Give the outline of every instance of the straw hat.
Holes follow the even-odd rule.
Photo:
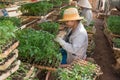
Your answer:
[[[61,21],[65,21],[76,20],[80,20],[84,18],[82,17],[80,17],[80,16],[77,9],[75,8],[69,8],[65,10],[63,15],[63,19],[58,20]]]
[[[78,3],[79,6],[87,8],[92,8],[92,7],[88,0],[79,0]]]

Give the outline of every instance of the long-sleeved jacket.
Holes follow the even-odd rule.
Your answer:
[[[82,11],[81,17],[82,16],[84,16],[87,21],[86,25],[88,26],[91,22],[93,18],[92,10],[87,8],[84,8]]]
[[[81,22],[80,22],[77,27],[71,35],[69,39],[69,44],[68,42],[64,42],[64,45],[61,46],[67,51],[67,62],[68,64],[72,62],[74,59],[78,58],[85,59],[86,57],[86,52],[88,45],[88,38],[87,33],[84,27]]]

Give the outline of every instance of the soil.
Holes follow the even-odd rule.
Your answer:
[[[42,71],[38,73],[37,78],[38,76],[39,80],[45,80],[45,79],[47,72],[46,70],[42,70]]]
[[[112,65],[116,63],[114,56],[113,51],[107,38],[104,34],[103,29],[104,31],[104,24],[103,19],[95,19],[97,18],[94,19],[95,23],[96,30],[95,37],[95,43],[96,45],[94,54],[92,56],[95,60],[98,65],[100,66],[103,73],[103,74],[99,76],[96,80],[120,80],[120,76],[118,76],[116,72],[112,66]]]

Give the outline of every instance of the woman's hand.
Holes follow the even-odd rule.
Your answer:
[[[66,32],[64,31],[59,31],[59,34],[56,36],[62,38],[63,39],[66,34]]]
[[[56,43],[57,41],[62,47],[65,43],[65,42],[62,38],[57,36],[55,39]]]

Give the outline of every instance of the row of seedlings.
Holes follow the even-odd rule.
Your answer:
[[[16,25],[17,27],[17,23],[16,23],[12,21],[16,18],[1,17],[0,20],[0,38],[1,36],[0,41],[0,80],[3,80],[10,76],[10,75],[18,70],[20,64],[20,60],[17,60],[18,54],[18,50],[16,49],[19,44],[19,40],[18,42],[15,38],[15,32],[17,28]]]
[[[91,63],[87,61],[79,59],[77,59],[73,61],[68,67],[64,68],[59,68],[56,72],[57,75],[55,76],[57,76],[55,80],[67,80],[65,79],[70,80],[94,80],[99,76],[102,74],[100,67],[96,64]]]
[[[42,65],[45,66],[54,67],[58,67],[59,63],[54,63],[56,62],[55,61],[59,62],[59,61],[61,58],[59,52],[59,46],[54,40],[55,37],[58,31],[58,29],[59,25],[57,23],[51,22],[45,22],[37,25],[41,28],[39,30],[29,29],[31,28],[25,29],[24,29],[20,31],[17,33],[17,37],[20,42],[20,46],[18,48],[20,52],[20,59],[23,61],[28,61],[29,63]],[[51,57],[50,55],[51,53]],[[58,57],[59,55],[59,59]],[[27,54],[24,54],[25,53]],[[41,57],[38,57],[39,56]],[[49,58],[46,58],[47,57]]]
[[[49,0],[45,0],[43,1],[39,1],[35,3],[30,3],[22,5],[21,4],[20,11],[24,14],[22,15],[31,16],[43,16],[47,14],[48,12],[52,11],[52,9],[56,6],[60,6],[64,3],[66,3],[70,1],[68,0],[56,0],[58,1],[54,0],[51,0],[47,1]]]
[[[41,17],[39,16],[44,16],[49,12],[53,11],[57,5],[60,9],[60,6],[63,4],[65,4],[69,2],[69,0],[56,0],[58,1],[54,0],[51,0],[47,1],[49,0],[45,0],[43,1],[39,1],[35,3],[31,3],[20,5],[22,6],[18,9],[22,12],[23,16],[27,16],[31,17],[29,16],[36,18],[34,17],[39,18]]]
[[[110,33],[111,33],[112,40],[113,46],[112,44],[115,55],[116,60],[119,65],[120,63],[120,26],[119,28],[120,24],[120,16],[109,16],[107,19],[107,27]]]
[[[18,31],[17,36],[17,38],[20,42],[20,44],[18,48],[19,50],[19,58],[22,62],[27,63],[29,63],[42,70],[52,70],[53,71],[57,69],[55,68],[58,68],[60,64],[61,60],[61,55],[59,51],[59,44],[54,41],[55,38],[57,33],[58,33],[59,24],[52,22],[43,22],[45,23],[38,24],[39,29],[36,30],[32,28],[31,30],[31,28],[27,28],[20,31]],[[46,71],[44,73],[44,71],[39,75],[46,74]]]

